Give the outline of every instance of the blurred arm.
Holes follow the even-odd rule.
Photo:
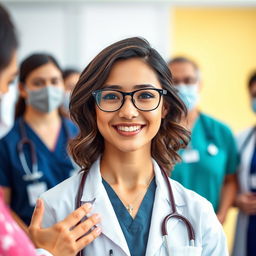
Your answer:
[[[235,200],[237,193],[238,187],[236,174],[229,174],[225,176],[225,178],[221,193],[221,198],[219,208],[217,214],[217,216],[220,222],[223,224],[225,220],[228,210],[233,204]]]

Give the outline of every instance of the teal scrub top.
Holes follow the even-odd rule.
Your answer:
[[[120,225],[128,245],[130,252],[131,256],[141,256],[146,254],[146,251],[148,238],[154,201],[156,188],[155,177],[151,182],[149,187],[145,195],[135,218],[133,219],[124,205],[115,192],[107,182],[103,178],[103,184],[106,190]]]
[[[210,201],[214,208],[215,212],[217,212],[220,201],[221,191],[223,185],[224,179],[227,174],[235,174],[238,164],[238,153],[235,140],[231,131],[226,125],[207,115],[200,113],[200,114],[192,130],[192,134],[190,143],[187,148],[179,151],[179,153],[182,159],[182,162],[177,164],[171,174],[171,178],[181,183],[183,186],[196,192]]]

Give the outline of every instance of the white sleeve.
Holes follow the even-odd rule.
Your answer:
[[[202,225],[203,233],[202,242],[203,240],[202,248],[203,246],[202,256],[227,256],[229,255],[227,246],[226,237],[224,231],[220,222],[219,222],[211,204],[209,203],[203,214],[205,216],[202,216],[204,219],[201,224]]]
[[[39,248],[41,249],[36,249],[36,255],[41,256],[53,256],[51,253],[44,249],[43,249]]]

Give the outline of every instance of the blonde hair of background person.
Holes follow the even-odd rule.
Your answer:
[[[183,119],[184,125],[190,129],[192,134],[190,143],[186,149],[180,151],[182,162],[176,165],[171,174],[172,178],[179,182],[187,188],[192,190],[209,200],[212,204],[219,220],[222,224],[224,222],[229,208],[233,205],[237,189],[236,173],[238,162],[238,154],[235,139],[230,128],[223,123],[201,111],[198,105],[200,97],[199,96],[202,84],[199,69],[196,63],[189,59],[184,57],[176,57],[169,62],[169,67],[173,75],[173,82],[175,87],[178,91],[179,95],[186,105],[188,109],[188,116]]]
[[[0,241],[0,254],[4,256],[15,256],[24,255],[29,256],[36,255],[73,256],[82,248],[89,243],[99,235],[99,229],[96,229],[88,235],[81,237],[86,231],[99,222],[99,218],[95,218],[94,214],[87,220],[71,230],[82,218],[90,212],[90,204],[83,205],[64,220],[46,229],[41,229],[41,222],[44,210],[44,203],[39,199],[36,207],[29,231],[31,237],[37,247],[43,248],[47,250],[37,250],[37,253],[32,244],[28,238],[11,217],[9,209],[4,203],[2,190],[0,187]],[[0,5],[0,82],[0,97],[8,91],[8,86],[16,76],[17,72],[17,67],[16,52],[18,44],[15,29],[7,11]]]
[[[237,136],[237,140],[240,157],[240,164],[238,169],[238,173],[239,191],[236,198],[235,204],[239,209],[239,211],[237,219],[235,237],[233,249],[233,256],[254,256],[256,251],[256,238],[255,234],[256,228],[256,149],[255,145],[256,137],[256,125],[248,128]],[[256,71],[250,77],[248,83],[248,91],[250,98],[250,103],[252,111],[256,114]]]
[[[221,226],[209,202],[195,193],[186,189],[181,185],[168,177],[169,171],[180,158],[176,151],[186,146],[189,140],[189,132],[180,125],[181,116],[186,115],[186,109],[183,103],[179,98],[171,82],[172,76],[164,60],[155,49],[151,47],[145,39],[135,37],[122,40],[107,47],[96,56],[83,71],[71,97],[70,110],[72,120],[78,125],[80,133],[70,144],[70,150],[75,161],[83,167],[83,171],[73,176],[42,195],[47,209],[44,216],[43,225],[48,226],[54,224],[72,211],[80,202],[93,202],[93,213],[100,213],[102,220],[100,224],[103,234],[83,249],[83,255],[116,255],[120,256],[149,255],[161,256],[172,255],[227,255],[226,239]],[[172,213],[175,209],[171,207],[172,202],[176,207],[178,212],[191,223],[195,233],[194,247],[192,241],[188,242],[188,234],[183,221],[171,218],[166,227],[170,234],[163,239],[161,229],[165,226],[162,222],[167,215]],[[169,195],[170,189],[169,185],[173,188],[174,200]]]

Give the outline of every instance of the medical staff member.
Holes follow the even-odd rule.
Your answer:
[[[10,205],[14,218],[25,231],[30,222],[33,211],[36,201],[40,194],[59,183],[70,176],[74,171],[75,166],[68,155],[66,149],[69,139],[76,135],[77,129],[70,120],[64,117],[59,108],[63,100],[64,88],[61,70],[58,64],[54,58],[47,54],[33,54],[27,58],[22,62],[20,67],[19,82],[20,96],[16,106],[16,120],[13,128],[5,137],[0,140],[0,185],[4,187],[4,192],[6,203]]]
[[[90,205],[85,204],[70,215],[64,220],[47,229],[41,228],[41,221],[44,210],[44,206],[42,200],[38,200],[33,216],[31,224],[29,229],[31,237],[36,246],[43,248],[48,250],[39,249],[35,250],[34,246],[29,239],[19,227],[11,216],[9,209],[4,202],[2,187],[0,187],[0,256],[33,256],[37,255],[46,256],[75,256],[77,251],[78,251],[97,237],[100,233],[96,229],[91,233],[80,238],[82,233],[83,234],[94,225],[98,223],[99,218],[92,216],[87,220],[78,225],[77,224],[84,216],[90,212]],[[8,92],[9,87],[16,75],[17,71],[17,63],[16,54],[18,43],[15,29],[9,15],[0,3],[0,5],[0,83],[0,98],[6,93]],[[77,226],[71,230],[69,229],[75,225]]]
[[[191,140],[187,148],[180,151],[182,162],[176,165],[170,176],[186,187],[200,194],[211,202],[218,217],[222,224],[225,220],[228,209],[233,205],[236,193],[236,177],[235,173],[237,168],[238,160],[238,154],[235,140],[231,131],[227,126],[209,115],[202,113],[198,106],[201,84],[198,66],[192,60],[182,57],[173,58],[169,63],[169,67],[173,75],[173,81],[174,85],[178,91],[179,95],[186,105],[188,109],[188,116],[183,121],[184,125],[190,129],[192,133]]]
[[[120,41],[111,45],[98,54],[84,70],[72,94],[70,106],[72,120],[79,126],[80,134],[69,144],[72,155],[76,162],[82,167],[82,171],[63,182],[42,195],[46,208],[43,224],[47,228],[66,216],[83,202],[91,202],[93,206],[92,213],[100,213],[102,221],[99,225],[103,233],[84,249],[83,255],[106,255],[131,256],[153,255],[157,256],[176,255],[227,255],[226,240],[221,226],[209,202],[195,193],[186,189],[178,183],[169,179],[167,174],[179,157],[176,151],[187,144],[189,140],[189,132],[180,125],[180,119],[186,112],[186,108],[177,95],[171,83],[171,74],[165,62],[155,49],[150,46],[146,40],[134,37]],[[180,218],[173,217],[165,223],[164,218],[169,214],[175,212]],[[170,196],[172,189],[174,197]]]
[[[256,148],[255,144],[256,140],[256,129],[255,125],[240,133],[237,139],[240,156],[240,164],[238,170],[239,192],[237,196],[235,204],[239,208],[239,212],[237,220],[236,231],[233,253],[233,256],[254,256],[256,252],[256,239],[255,235],[256,227]],[[251,107],[252,111],[256,114],[256,72],[251,75],[248,84],[248,89],[250,97]]]

